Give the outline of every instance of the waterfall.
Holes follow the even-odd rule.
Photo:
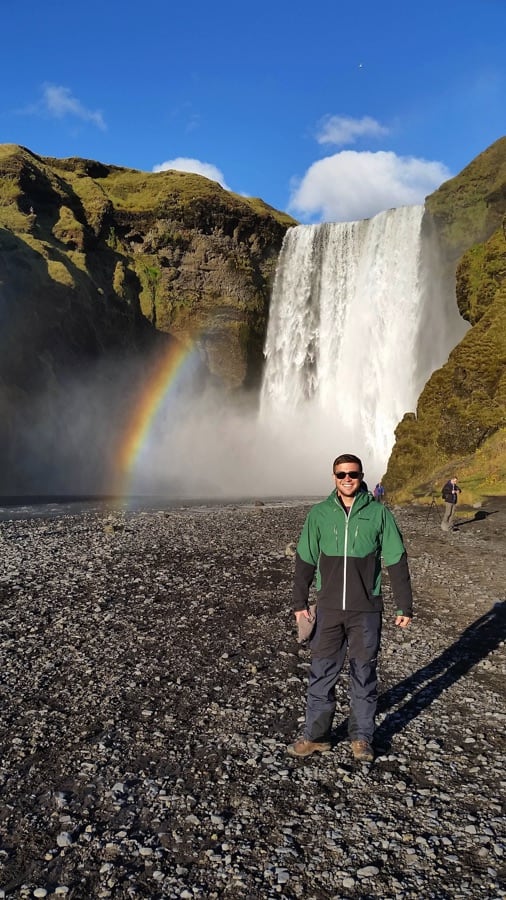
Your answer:
[[[415,411],[417,399],[429,375],[446,361],[449,351],[461,340],[468,326],[459,315],[454,296],[444,296],[438,248],[433,238],[422,231],[423,206],[412,206],[386,211],[369,220],[348,223],[298,226],[288,230],[280,253],[273,290],[265,348],[265,363],[260,406],[260,421],[285,434],[288,445],[299,445],[298,464],[330,468],[333,456],[344,451],[362,455],[370,479],[383,474],[394,442],[394,430],[406,411]]]

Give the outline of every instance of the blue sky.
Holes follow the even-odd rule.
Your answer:
[[[423,3],[369,2],[258,0],[254,3],[145,1],[141,3],[90,0],[85,4],[4,1],[2,5],[2,78],[0,86],[0,142],[20,144],[43,156],[78,156],[152,172],[170,166],[203,172],[237,193],[260,197],[304,222],[351,220],[370,216],[381,209],[418,202],[506,132],[506,0],[427,0]]]

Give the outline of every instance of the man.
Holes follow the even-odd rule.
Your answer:
[[[441,525],[441,529],[446,532],[453,529],[454,525],[454,520],[455,510],[458,499],[458,495],[461,491],[460,487],[457,484],[457,477],[454,476],[446,482],[442,489],[442,496],[445,501],[445,509]]]
[[[286,748],[291,756],[304,757],[331,749],[330,733],[336,705],[335,688],[348,649],[349,656],[351,713],[348,728],[354,759],[372,763],[374,756],[372,745],[377,701],[377,658],[380,642],[383,603],[381,595],[381,556],[387,567],[397,609],[395,624],[402,628],[408,627],[412,617],[412,593],[406,554],[401,534],[392,514],[385,506],[374,501],[371,494],[361,491],[363,476],[361,459],[352,454],[341,454],[332,464],[336,490],[324,501],[313,506],[306,519],[297,547],[293,597],[296,621],[307,616],[309,589],[316,572],[317,601],[316,624],[310,643],[312,657],[309,678],[304,735]]]

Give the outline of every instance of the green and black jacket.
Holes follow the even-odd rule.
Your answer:
[[[398,614],[412,617],[412,591],[406,553],[401,533],[393,516],[387,507],[375,501],[370,493],[361,491],[357,494],[347,515],[334,491],[328,498],[312,507],[306,519],[297,547],[294,588],[293,595],[295,611],[305,609],[308,603],[309,589],[316,575],[316,586],[319,606],[331,609],[374,612],[383,610],[381,591],[381,557],[387,568]]]

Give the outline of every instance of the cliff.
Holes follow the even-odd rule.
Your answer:
[[[238,197],[202,176],[173,171],[151,174],[81,159],[46,159],[16,145],[1,145],[0,150],[0,283],[9,326],[1,373],[3,383],[30,390],[70,367],[114,349],[120,352],[136,351],[158,340],[161,332],[187,344],[198,337],[205,365],[219,382],[230,388],[255,382],[260,370],[271,280],[283,235],[294,220],[257,199]]]
[[[415,413],[407,414],[397,428],[395,444],[384,481],[392,500],[411,500],[439,492],[442,483],[456,471],[463,489],[462,500],[472,503],[488,495],[506,492],[506,138],[502,138],[478,157],[455,178],[442,185],[426,202],[427,227],[437,228],[446,260],[448,285],[453,284],[460,313],[473,326],[450,355],[447,364],[432,375],[420,396]]]

